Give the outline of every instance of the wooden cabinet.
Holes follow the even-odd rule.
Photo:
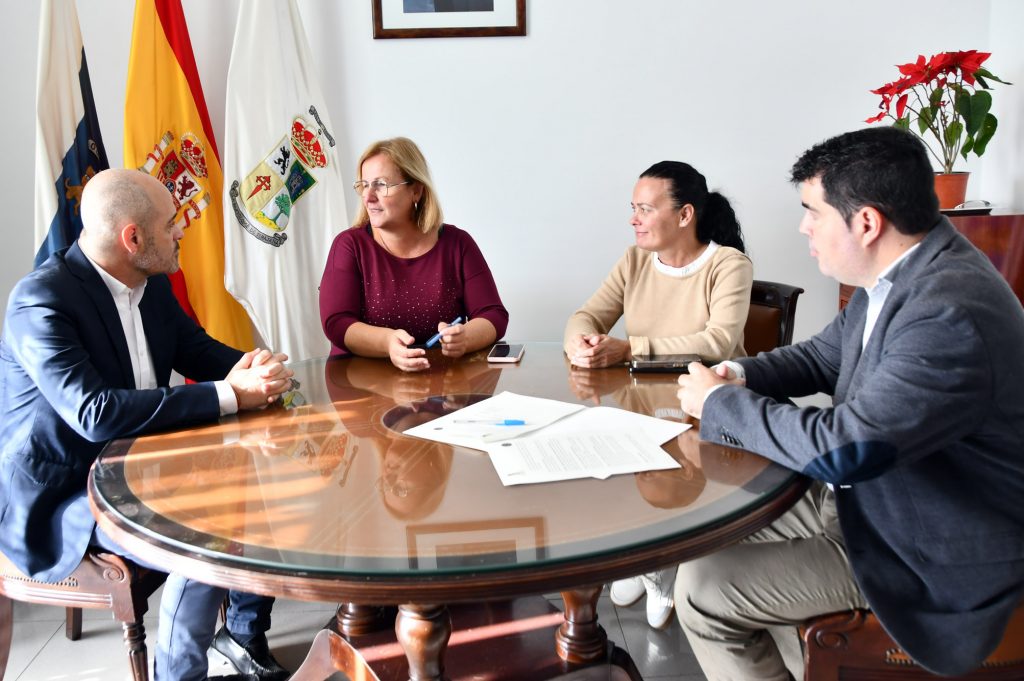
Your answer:
[[[1019,299],[1024,305],[1024,214],[992,214],[971,216],[950,216],[950,220],[956,229],[966,236],[971,242],[989,257],[995,267],[1007,280]],[[856,288],[841,283],[839,294],[839,308],[842,309],[848,303]]]

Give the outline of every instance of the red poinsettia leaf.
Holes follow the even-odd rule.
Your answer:
[[[909,95],[904,93],[898,100],[896,106],[896,118],[902,118],[906,108],[907,102]]]
[[[864,120],[865,123],[873,123],[883,120],[887,114],[885,110],[874,116]]]

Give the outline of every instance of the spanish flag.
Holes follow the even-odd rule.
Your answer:
[[[244,310],[224,288],[223,185],[222,170],[180,0],[137,0],[135,12],[125,106],[124,167],[136,167],[157,177],[171,193],[178,210],[177,221],[186,228],[181,244],[180,263],[187,290],[187,298],[199,322],[212,337],[241,350],[253,348],[252,325]]]

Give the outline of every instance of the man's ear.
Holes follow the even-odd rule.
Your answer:
[[[136,254],[140,247],[141,235],[138,225],[134,223],[127,223],[121,230],[120,235],[120,239],[123,246],[130,254]]]
[[[882,236],[886,222],[886,219],[880,211],[873,207],[866,206],[859,209],[855,214],[852,221],[854,229],[861,240],[862,245],[866,247],[872,245],[876,240]]]

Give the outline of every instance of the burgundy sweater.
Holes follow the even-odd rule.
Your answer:
[[[418,257],[406,259],[394,257],[374,241],[369,225],[353,227],[340,233],[333,242],[322,278],[319,295],[321,323],[332,345],[331,357],[351,354],[344,344],[345,333],[354,322],[361,322],[374,326],[406,330],[421,344],[435,333],[440,322],[448,323],[460,315],[466,321],[479,317],[489,320],[496,329],[498,340],[504,336],[509,316],[501,301],[490,270],[479,248],[468,233],[452,225],[444,224],[440,229],[437,242],[431,250]]]

